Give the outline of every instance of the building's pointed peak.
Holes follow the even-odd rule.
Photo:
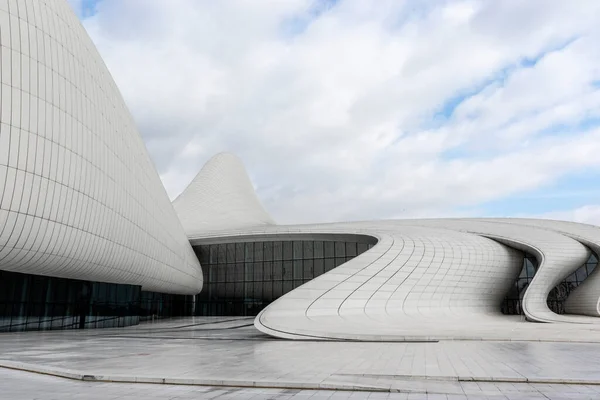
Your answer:
[[[275,223],[262,206],[256,194],[251,181],[240,158],[230,153],[223,152],[212,157],[204,166],[184,191],[174,200],[173,204],[185,230],[189,237],[205,234],[210,232],[271,224]]]

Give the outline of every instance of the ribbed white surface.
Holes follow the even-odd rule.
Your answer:
[[[515,281],[522,268],[522,250],[537,256],[539,268],[523,299],[523,309],[529,321],[592,324],[600,323],[599,319],[583,315],[556,315],[547,306],[549,291],[588,260],[591,251],[572,235],[565,234],[568,226],[583,237],[584,225],[546,221],[511,219],[426,219],[284,226],[264,226],[193,236],[193,242],[208,238],[226,241],[247,240],[252,234],[279,240],[318,233],[371,235],[379,240],[376,246],[350,261],[286,294],[268,306],[254,321],[259,330],[274,336],[297,339],[304,338],[371,340],[404,340],[408,338],[493,338],[501,331],[505,335],[515,321],[515,317],[500,314],[500,305],[509,288]],[[574,310],[576,314],[590,314]]]
[[[199,292],[202,286],[202,272],[124,102],[112,78],[87,34],[65,0],[0,0],[0,37],[1,53],[0,78],[0,269],[28,273],[88,280],[142,285],[145,290],[190,294]]]
[[[189,185],[175,200],[173,204],[178,215],[188,236],[192,236],[215,231],[274,224],[274,222],[261,205],[256,195],[252,184],[240,159],[231,153],[220,153],[209,160]]]

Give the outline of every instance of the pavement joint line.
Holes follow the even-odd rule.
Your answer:
[[[167,378],[135,376],[109,375],[86,373],[55,367],[50,367],[27,363],[4,360],[0,360],[0,368],[17,370],[75,380],[90,382],[138,383],[155,384],[228,387],[265,388],[312,390],[367,391],[372,392],[414,392],[410,390],[394,387],[383,387],[379,385],[355,384],[346,384],[330,382],[311,383],[309,382],[279,381],[225,380],[217,379],[187,378]],[[361,375],[365,377],[390,377],[387,379],[438,381],[513,383],[546,384],[584,385],[600,385],[600,379],[545,378],[491,377],[431,376],[407,375]]]

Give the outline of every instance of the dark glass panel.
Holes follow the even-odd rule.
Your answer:
[[[194,249],[199,257],[199,260],[201,264],[209,264],[210,262],[210,246],[206,245],[201,245],[203,246],[198,246],[194,247]]]
[[[283,279],[283,273],[284,275],[283,266],[283,261],[276,261],[272,263],[272,279],[278,281]],[[266,276],[265,279],[269,279]]]
[[[301,260],[294,260],[293,263],[293,279],[296,280],[302,280],[304,275],[303,272],[303,261]]]
[[[323,241],[314,241],[314,257],[315,259],[324,257],[324,246]]]
[[[253,265],[253,272],[254,270],[253,276],[253,280],[256,281],[260,281],[264,280],[263,266],[263,262],[255,262]]]
[[[245,247],[244,243],[235,243],[235,262],[243,262],[245,259]]]
[[[209,248],[210,248],[210,252],[209,263],[212,264],[216,264],[218,261],[218,252],[219,248],[218,245],[210,245]]]
[[[230,243],[226,245],[226,262],[229,263],[234,263],[236,260],[235,252],[236,248],[236,244],[234,243]]]
[[[357,246],[357,251],[358,255],[362,254],[370,248],[368,244],[364,243],[358,243]]]
[[[244,281],[249,282],[253,281],[254,279],[254,263],[250,262],[246,262],[244,265],[245,272]]]
[[[272,261],[274,258],[274,242],[264,242],[264,252],[263,256],[265,261]]]
[[[294,241],[293,244],[293,259],[295,260],[302,259],[303,257],[303,242],[301,241]]]
[[[283,261],[283,280],[293,280],[293,262],[291,261]]]
[[[324,266],[325,272],[328,272],[334,268],[335,268],[335,259],[327,258],[324,261]]]
[[[293,290],[294,286],[294,282],[292,281],[283,281],[282,291],[282,295],[288,293]]]
[[[219,244],[218,247],[218,256],[217,261],[219,264],[223,264],[227,263],[227,245],[225,244]]]
[[[346,247],[344,242],[334,242],[335,257],[338,258],[342,257],[345,258],[346,254]]]
[[[313,259],[314,257],[314,242],[312,241],[304,241],[303,244],[303,258],[306,259]]]
[[[314,278],[314,261],[311,259],[305,259],[303,263],[303,279],[304,281],[308,281]]]
[[[227,264],[219,264],[215,266],[212,267],[216,267],[217,277],[216,283],[217,282],[226,282],[227,280]]]
[[[226,282],[233,282],[235,281],[236,269],[236,264],[226,264]]]
[[[245,279],[245,266],[243,262],[238,263],[234,264],[234,277],[233,281],[236,282],[243,282]]]
[[[283,282],[281,281],[273,281],[273,295],[272,293],[273,299],[276,299],[282,296],[283,295],[282,286]]]
[[[264,243],[262,242],[258,242],[254,243],[254,258],[253,256],[254,261],[263,261],[264,259],[263,251]]]
[[[278,260],[283,260],[283,243],[281,242],[273,242],[273,260],[277,261]]]
[[[274,270],[274,262],[264,262],[263,265],[263,275],[262,280],[264,281],[281,280],[281,272],[282,274],[281,267],[281,262],[278,262],[276,270]],[[278,278],[275,277],[278,276]]]
[[[289,241],[284,241],[283,244],[283,260],[292,260],[293,258],[293,242]]]
[[[324,241],[323,246],[324,244],[324,257],[327,258],[334,258],[335,256],[335,246],[334,242],[328,241]]]
[[[323,274],[324,272],[324,260],[322,259],[315,259],[314,262],[314,277],[317,277]]]
[[[255,254],[254,247],[255,243],[250,242],[244,244],[244,261],[247,262],[253,262],[255,259]]]
[[[357,243],[353,242],[347,242],[346,244],[345,242],[346,250],[346,257],[349,258],[357,256]]]
[[[243,282],[236,282],[235,284],[235,288],[234,297],[239,299],[243,299],[245,296],[244,290],[244,286],[245,286]]]

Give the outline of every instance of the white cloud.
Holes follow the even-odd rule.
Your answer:
[[[600,2],[581,0],[576,7],[561,0],[503,1],[393,1],[341,0],[328,10],[311,0],[249,2],[242,0],[219,2],[199,0],[101,0],[94,16],[83,21],[101,52],[132,111],[171,197],[181,191],[210,156],[224,149],[238,154],[246,163],[265,205],[279,222],[451,215],[458,209],[508,197],[517,192],[551,184],[566,174],[599,170],[600,131],[581,126],[581,122],[600,115],[600,89],[591,83],[600,81],[600,17]],[[448,102],[468,96],[449,117]],[[558,126],[570,129],[552,137],[541,134]]]
[[[537,217],[541,218],[563,220],[567,220],[577,222],[590,224],[595,225],[600,225],[600,205],[597,204],[593,205],[587,205],[570,210],[564,211],[559,211],[542,214],[537,216]]]

